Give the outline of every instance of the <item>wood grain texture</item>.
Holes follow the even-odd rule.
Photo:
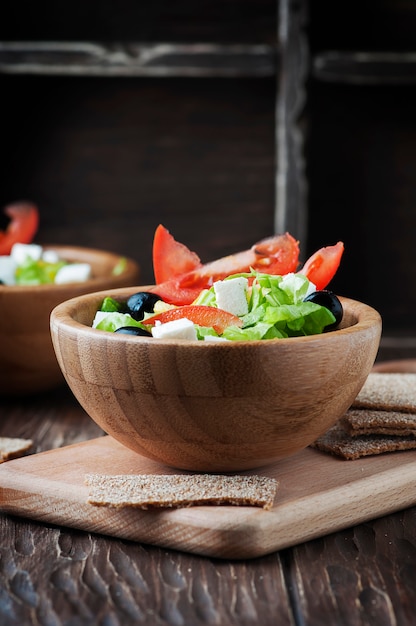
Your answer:
[[[0,395],[11,394],[33,393],[49,390],[65,383],[55,355],[50,334],[50,315],[53,308],[62,302],[77,296],[98,290],[125,287],[137,284],[140,273],[139,265],[133,259],[125,259],[124,269],[118,274],[112,273],[122,259],[119,255],[98,249],[64,245],[45,245],[43,249],[55,251],[61,259],[71,262],[88,263],[91,267],[91,278],[84,282],[61,284],[23,285],[0,285],[0,306],[1,314],[0,337]]]
[[[2,538],[2,554],[8,563],[9,573],[0,575],[3,597],[8,599],[0,604],[0,619],[5,624],[38,624],[42,626],[74,623],[84,626],[111,624],[118,626],[154,625],[159,626],[177,626],[182,623],[200,626],[223,624],[249,626],[262,623],[266,626],[275,626],[275,616],[279,615],[279,623],[289,626],[294,624],[279,555],[271,555],[258,561],[238,562],[207,559],[163,549],[99,536],[2,516],[0,520],[0,530]]]
[[[86,295],[56,307],[51,316],[51,333],[57,359],[67,382],[80,403],[96,423],[118,441],[143,455],[173,467],[198,471],[238,471],[262,466],[290,455],[307,446],[336,422],[349,407],[364,383],[376,357],[381,333],[381,319],[377,312],[364,304],[342,298],[344,312],[341,328],[325,334],[263,341],[211,342],[171,340],[137,337],[99,331],[90,327],[104,295],[110,295],[124,302],[136,289],[116,290]]]
[[[2,597],[0,604],[0,621],[11,626],[33,624],[62,626],[71,622],[81,626],[103,626],[109,621],[116,626],[134,626],[151,623],[160,626],[196,625],[265,626],[306,624],[313,626],[321,626],[323,617],[327,623],[348,626],[379,623],[383,626],[413,626],[416,617],[414,556],[416,548],[416,506],[261,557],[245,560],[210,558],[76,530],[0,513],[0,581]],[[0,435],[5,436],[33,436],[37,452],[54,449],[100,436],[100,430],[79,405],[67,388],[63,387],[51,393],[28,397],[3,398],[0,404]],[[373,614],[381,602],[388,610],[383,621],[374,621]]]
[[[276,69],[276,56],[274,47],[263,45],[252,46],[238,45],[160,43],[154,44],[132,43],[128,44],[112,43],[107,45],[89,42],[0,42],[0,71],[13,74],[26,74],[64,76],[76,76],[159,77],[257,77],[274,76]]]
[[[141,87],[119,81],[53,80],[16,80],[2,76],[4,99],[2,198],[7,201],[23,195],[42,200],[45,242],[53,232],[62,243],[73,241],[131,253],[147,265],[154,225],[161,213],[168,218],[173,232],[209,260],[229,251],[243,248],[256,228],[256,238],[270,234],[273,219],[274,81],[231,81],[226,88],[221,81],[209,81],[205,89],[168,81],[159,93],[153,80]],[[248,562],[221,561],[0,515],[0,622],[13,626],[29,625],[128,626],[137,624],[211,626],[320,626],[324,623],[345,626],[414,626],[416,620],[415,577],[416,522],[415,507]],[[338,237],[336,214],[351,217],[342,221],[342,235],[351,253],[338,291],[379,305],[390,326],[414,328],[414,294],[407,289],[414,275],[414,89],[342,88],[333,83],[322,94],[310,93],[300,129],[308,134],[309,251]],[[47,2],[42,11],[32,2],[9,4],[7,18],[1,21],[2,40],[47,39],[54,40],[111,39],[276,42],[276,2],[248,0],[204,3],[155,1],[151,3],[123,2],[115,13],[109,0],[87,3],[76,0],[68,4]],[[326,0],[308,3],[314,27],[308,31],[315,49],[412,49],[414,45],[414,6],[387,0],[376,7],[368,0],[343,6]],[[0,401],[0,432],[4,435],[34,436],[39,452],[96,436],[101,431],[63,387],[56,393]],[[380,350],[380,358],[415,357],[415,347],[408,340]],[[397,290],[386,299],[375,278],[395,274]],[[178,167],[169,178],[169,154],[163,138],[174,138]],[[215,136],[206,159],[194,153],[211,131]],[[116,94],[118,90],[143,122],[139,133],[129,107],[122,108]],[[103,129],[87,130],[98,111],[105,111]],[[233,120],[222,128],[222,140],[216,134],[217,120]],[[188,126],[179,122],[189,117],[189,140],[177,140]],[[185,115],[183,102],[195,102],[194,115]],[[190,218],[196,214],[202,227],[195,231]],[[146,184],[140,174],[147,155]],[[239,145],[235,157],[229,147],[233,141]],[[217,231],[224,218],[230,226]],[[145,280],[152,280],[150,265]]]
[[[398,359],[382,361],[374,364],[373,369],[374,372],[407,373],[412,373],[416,372],[416,358],[404,358],[402,359]]]
[[[415,510],[411,509],[349,529],[342,533],[329,535],[318,541],[313,541],[295,548],[290,566],[296,591],[295,602],[299,604],[305,623],[311,626],[321,626],[323,615],[332,615],[332,623],[345,625],[376,624],[381,626],[410,625],[415,621],[416,583],[416,545],[413,534],[416,520]]]
[[[85,483],[85,475],[93,472],[99,474],[171,474],[175,472],[132,452],[109,437],[101,438],[9,462],[0,467],[0,500],[3,511],[41,521],[213,557],[239,559],[258,557],[415,504],[416,453],[408,452],[363,459],[358,462],[344,461],[309,449],[255,473],[277,479],[280,485],[272,511],[266,511],[257,507],[197,506],[184,509],[150,510],[144,511],[128,508],[94,507],[88,503],[88,487]]]

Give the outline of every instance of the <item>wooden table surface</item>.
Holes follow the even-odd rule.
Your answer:
[[[340,532],[262,557],[240,561],[213,559],[64,528],[7,515],[0,515],[0,624],[5,626],[48,625],[128,626],[132,624],[186,626],[219,625],[302,626],[341,625],[412,626],[416,623],[416,506]],[[98,437],[103,433],[87,415],[65,385],[52,393],[24,398],[2,398],[0,404],[0,436],[31,438],[35,441],[35,453]]]

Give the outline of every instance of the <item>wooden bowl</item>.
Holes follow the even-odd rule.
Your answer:
[[[362,303],[343,298],[344,316],[340,329],[316,336],[245,342],[209,342],[165,340],[104,332],[90,327],[96,311],[105,295],[124,300],[141,288],[99,293],[78,297],[55,308],[51,316],[51,334],[58,361],[69,386],[84,409],[103,430],[128,448],[168,466],[187,470],[212,472],[237,471],[263,466],[293,454],[306,447],[331,426],[349,407],[364,383],[376,359],[381,333],[381,318],[377,311]]]
[[[88,262],[92,268],[92,278],[84,282],[59,285],[17,286],[0,285],[0,312],[1,317],[0,332],[0,394],[24,394],[48,390],[65,383],[61,370],[57,362],[50,335],[50,313],[56,305],[75,296],[104,289],[120,288],[137,284],[139,273],[139,265],[134,261],[127,258],[125,267],[121,273],[116,275],[112,272],[121,259],[119,255],[104,251],[79,247],[57,246],[44,246],[45,250],[50,249],[55,250],[61,258],[70,261]]]

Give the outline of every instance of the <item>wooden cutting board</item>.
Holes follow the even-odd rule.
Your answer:
[[[112,509],[87,505],[88,489],[84,484],[85,473],[179,473],[145,458],[127,449],[108,436],[6,462],[0,465],[0,509],[8,513],[40,521],[208,556],[235,559],[258,557],[416,504],[416,451],[397,452],[348,462],[309,448],[270,467],[242,473],[270,476],[280,481],[273,509],[269,511],[254,507],[208,506],[163,510]]]

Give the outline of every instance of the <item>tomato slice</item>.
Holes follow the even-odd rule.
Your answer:
[[[145,320],[145,324],[153,326],[158,321],[164,323],[175,320],[185,318],[200,326],[212,327],[220,336],[228,326],[242,326],[242,320],[233,314],[218,308],[201,305],[189,305],[167,310]]]
[[[334,276],[339,266],[344,250],[344,244],[340,240],[338,243],[332,246],[323,247],[312,255],[305,263],[299,273],[306,276],[311,282],[315,284],[317,290],[325,289]]]
[[[160,224],[156,229],[153,244],[153,267],[156,284],[164,282],[178,275],[186,273],[196,269],[202,265],[198,255],[183,244],[176,241],[166,228]]]
[[[156,293],[164,302],[178,306],[189,305],[196,299],[201,292],[203,288],[198,286],[183,287],[178,280],[173,279],[162,283],[148,289],[149,292]]]
[[[212,285],[216,281],[234,274],[250,272],[251,268],[264,273],[284,275],[297,269],[299,262],[299,244],[288,232],[265,239],[253,245],[250,249],[226,256],[206,264],[187,274],[177,277],[183,287],[199,286],[201,290]]]
[[[262,272],[275,275],[284,275],[291,272],[295,272],[299,264],[299,243],[290,233],[286,233],[270,237],[263,240],[251,247],[256,256],[256,260],[250,265],[255,269]]]
[[[202,265],[198,257],[185,246],[175,241],[166,229],[160,225],[155,234],[153,250],[153,258],[156,286],[153,290],[165,301],[177,305],[191,304],[203,289],[211,287],[214,282],[233,274],[249,272],[251,268],[266,273],[283,275],[296,270],[299,264],[299,245],[296,239],[288,233],[272,236],[257,243],[249,249],[224,257]],[[188,271],[182,271],[188,267],[192,268]]]
[[[309,258],[301,270],[298,270],[299,262],[299,242],[288,232],[264,239],[244,251],[229,255],[202,265],[198,256],[184,245],[176,241],[165,227],[159,225],[155,233],[153,249],[153,260],[156,285],[152,290],[166,302],[179,306],[190,305],[203,289],[209,288],[215,282],[233,274],[250,272],[251,268],[261,272],[276,275],[283,275],[297,271],[307,276],[316,286],[318,290],[325,288],[337,271],[344,249],[343,241],[335,245],[322,248]]]
[[[5,231],[0,231],[0,255],[9,255],[14,244],[17,243],[31,243],[37,231],[39,223],[39,215],[37,207],[33,204],[25,202],[20,202],[5,206],[4,213],[11,219]]]

